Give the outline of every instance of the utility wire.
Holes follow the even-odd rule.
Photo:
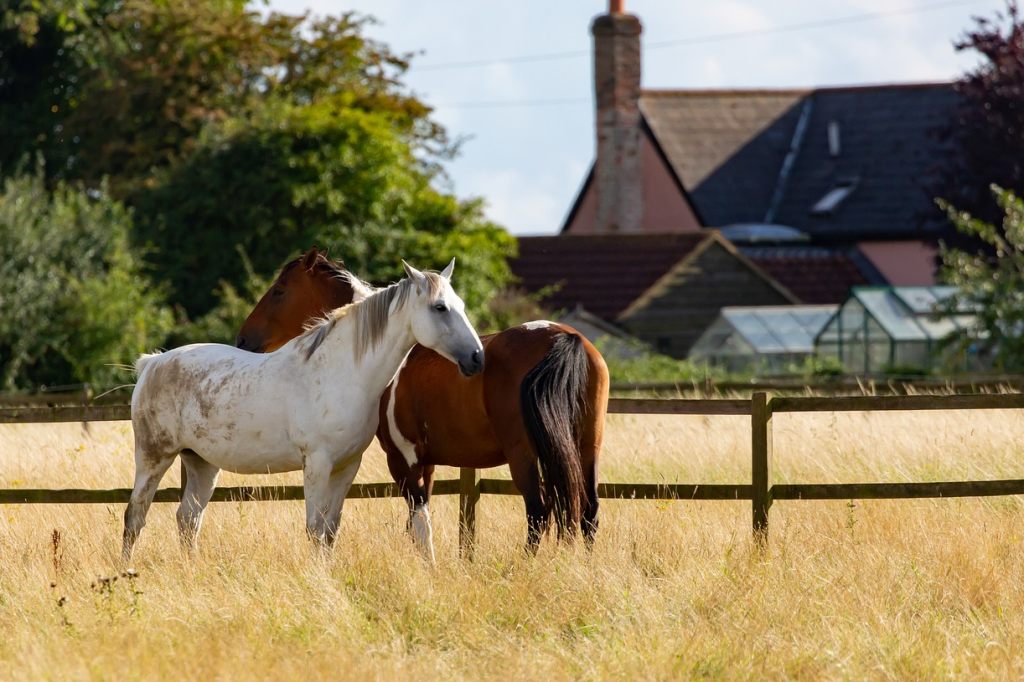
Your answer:
[[[432,105],[436,108],[455,108],[462,109],[485,108],[502,108],[536,106],[552,106],[566,104],[591,103],[591,97],[570,97],[568,98],[559,98],[528,100],[503,100],[468,102],[441,103]]]
[[[759,36],[781,34],[820,28],[866,22],[892,16],[911,15],[977,3],[981,0],[946,0],[946,1],[900,8],[881,12],[865,13],[779,26],[771,28],[729,32],[647,43],[643,49],[648,50],[711,43]],[[472,68],[501,64],[511,64],[552,61],[585,57],[591,54],[591,50],[570,51],[543,53],[499,58],[417,65],[412,67],[419,72]]]

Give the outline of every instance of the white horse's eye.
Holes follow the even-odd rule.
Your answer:
[[[434,309],[439,312],[446,312],[450,309],[449,308],[445,303],[437,303],[434,305]]]

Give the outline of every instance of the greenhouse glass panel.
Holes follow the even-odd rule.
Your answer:
[[[904,342],[896,345],[894,361],[891,366],[898,368],[914,368],[925,369],[931,366],[931,354],[929,350],[929,344],[922,342]]]
[[[867,358],[865,372],[880,372],[893,363],[893,344],[886,330],[872,318],[868,318],[866,323],[867,337],[865,341]]]
[[[932,289],[927,287],[900,287],[892,290],[893,294],[899,298],[911,311],[917,314],[925,314],[934,312],[939,301]]]
[[[769,329],[780,346],[780,351],[791,352],[811,352],[813,348],[813,338],[804,327],[800,325],[790,312],[780,309],[773,310],[761,310],[756,313],[764,325]]]
[[[884,327],[888,336],[897,341],[927,340],[927,336],[924,331],[916,322],[913,316],[895,295],[888,290],[880,289],[860,289],[853,292],[856,297],[875,320]]]
[[[816,307],[819,309],[812,309],[806,308],[794,310],[791,314],[793,319],[808,333],[812,340],[828,324],[838,310],[838,306],[831,305]]]
[[[851,339],[863,335],[864,329],[864,324],[866,319],[865,312],[865,308],[856,300],[851,300],[842,308],[839,314],[839,325],[838,330],[841,340]]]
[[[786,347],[774,336],[770,330],[755,313],[748,311],[736,312],[731,310],[727,318],[730,322],[754,348],[757,352],[764,353],[782,352]]]
[[[942,317],[931,315],[921,315],[916,318],[916,322],[920,325],[930,339],[935,340],[940,340],[957,331],[958,327],[953,317],[946,316]]]

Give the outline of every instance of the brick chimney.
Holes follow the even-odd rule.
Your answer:
[[[594,71],[596,103],[596,158],[595,175],[597,198],[597,215],[595,231],[599,233],[640,232],[643,214],[640,150],[640,119],[639,102],[641,79],[641,59],[640,38],[642,27],[638,17],[624,13],[623,0],[609,0],[609,13],[595,17],[591,28],[594,41]]]

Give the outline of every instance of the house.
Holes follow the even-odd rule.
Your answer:
[[[949,233],[950,226],[935,210],[927,186],[949,150],[933,131],[953,116],[959,100],[950,83],[789,89],[713,90],[645,90],[641,88],[641,20],[624,12],[623,0],[610,0],[609,11],[593,20],[596,156],[566,217],[558,238],[520,238],[520,256],[511,266],[531,292],[562,281],[564,287],[547,297],[548,304],[568,310],[581,303],[588,311],[677,356],[685,354],[716,315],[689,313],[690,306],[733,306],[842,303],[853,286],[934,285],[938,240]],[[680,247],[663,247],[673,235],[680,245],[712,234],[724,281],[746,272],[745,286],[728,285],[712,293],[711,253],[700,262],[702,277],[678,277],[688,267]],[[650,254],[637,261],[596,261],[589,245],[612,239],[621,252]],[[584,280],[633,281],[612,302],[596,302]],[[644,274],[622,270],[643,267]]]
[[[640,20],[622,11],[622,2],[612,2],[609,13],[597,17],[593,24],[597,131],[596,158],[562,226],[562,234],[624,233],[637,234],[697,231],[709,227],[788,227],[806,236],[812,245],[857,248],[892,285],[933,284],[936,240],[950,230],[947,222],[935,209],[928,187],[949,149],[934,131],[954,116],[959,99],[951,83],[935,83],[769,90],[642,90],[640,86]]]
[[[797,370],[809,359],[815,356],[815,340],[836,313],[838,305],[791,305],[751,307],[733,306],[723,308],[720,314],[695,343],[690,355],[692,360],[736,372],[754,373],[759,375],[784,374]]]
[[[520,238],[519,257],[510,263],[525,289],[537,292],[547,291],[544,302],[550,309],[569,311],[579,306],[594,315],[619,327],[663,353],[684,359],[697,338],[714,320],[722,307],[742,300],[753,305],[784,305],[798,302],[797,298],[715,231],[643,236],[604,234]]]

